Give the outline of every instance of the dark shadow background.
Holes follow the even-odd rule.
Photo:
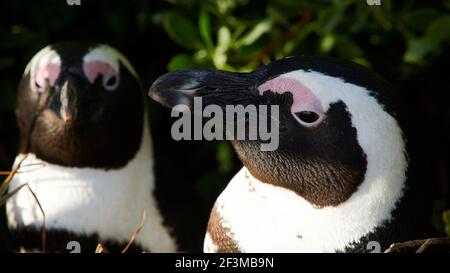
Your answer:
[[[172,40],[157,17],[175,11],[193,20],[195,27],[200,7],[209,5],[194,1],[171,1],[177,4],[164,1],[82,1],[82,6],[69,6],[64,0],[38,1],[13,0],[0,2],[0,170],[9,170],[16,154],[18,133],[15,122],[14,110],[16,89],[25,66],[34,54],[47,45],[58,41],[86,39],[110,44],[120,50],[135,67],[147,91],[153,80],[165,72],[173,56],[182,53],[188,56],[193,50]],[[449,169],[450,151],[450,135],[449,76],[450,54],[448,50],[449,40],[444,40],[441,49],[421,63],[406,65],[402,57],[407,45],[401,35],[395,30],[383,32],[367,30],[348,35],[364,52],[364,57],[371,67],[392,83],[407,106],[409,122],[415,126],[415,139],[420,147],[417,155],[425,170],[424,182],[433,186],[434,220],[430,219],[441,232],[445,229],[440,215],[442,211],[450,207]],[[158,196],[162,208],[172,212],[170,218],[179,224],[184,223],[183,235],[193,239],[185,244],[189,250],[201,251],[202,239],[210,210],[216,198],[226,184],[240,168],[241,164],[227,142],[186,141],[176,142],[170,136],[172,121],[169,110],[148,99],[156,165],[156,175],[159,189]],[[245,1],[234,10],[236,17],[249,18],[249,25],[253,23],[266,12],[266,7],[274,2],[275,7],[282,6],[285,1]],[[303,42],[290,54],[323,54],[352,59],[338,48],[324,53],[317,50],[317,43],[322,36],[318,34]],[[255,54],[248,57],[263,62],[274,58],[271,49],[282,46],[270,43],[270,35],[265,35],[256,44]],[[449,7],[442,1],[405,1],[404,6],[411,5],[414,9],[435,8],[448,14]],[[303,19],[308,13],[306,24],[322,20],[320,13],[299,6],[298,10],[289,9],[291,15],[296,11]],[[7,245],[1,241],[7,233],[3,206],[0,221],[0,251]],[[382,44],[373,45],[372,38],[374,33],[378,34]],[[249,62],[239,60],[234,63],[236,68]],[[209,63],[197,64],[191,66],[211,67]],[[328,1],[316,1],[324,5],[329,5]],[[443,25],[443,31],[447,31],[450,27]],[[286,15],[288,22],[294,17]],[[403,6],[397,8],[399,15]],[[277,32],[275,27],[269,34]],[[223,19],[217,16],[219,22]]]

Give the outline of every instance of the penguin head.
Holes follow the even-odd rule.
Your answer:
[[[337,206],[352,198],[359,198],[375,187],[384,187],[380,192],[400,196],[407,166],[407,162],[403,134],[396,119],[395,108],[390,85],[373,72],[359,65],[350,62],[324,57],[303,56],[285,58],[271,63],[249,73],[236,73],[220,71],[203,71],[199,70],[172,72],[162,76],[154,82],[150,90],[150,97],[171,108],[178,104],[184,104],[192,107],[193,96],[201,97],[204,106],[215,104],[225,108],[226,105],[278,105],[279,109],[278,117],[266,117],[266,120],[279,120],[279,147],[272,151],[261,151],[261,140],[233,140],[232,143],[239,157],[252,176],[263,182],[292,190],[316,207]],[[270,110],[267,115],[273,115]],[[256,115],[263,115],[257,111]]]
[[[53,163],[68,166],[113,168],[122,166],[133,157],[140,143],[142,131],[144,104],[141,85],[135,70],[121,53],[108,45],[89,42],[64,42],[47,46],[35,55],[27,66],[19,86],[16,113],[21,134],[21,150],[35,153],[39,157]]]

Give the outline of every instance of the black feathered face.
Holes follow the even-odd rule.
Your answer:
[[[21,135],[21,149],[23,153],[28,149],[44,160],[61,165],[84,167],[116,168],[124,165],[133,157],[139,146],[142,132],[144,108],[141,85],[135,71],[123,55],[113,48],[106,45],[86,42],[67,42],[49,46],[40,51],[30,62],[25,72],[19,87],[17,110],[16,109]],[[30,128],[37,109],[42,109],[36,120],[35,125]],[[31,129],[31,138],[27,149],[27,144]]]
[[[169,107],[181,104],[192,106],[193,96],[200,96],[203,100],[203,106],[215,104],[223,108],[227,105],[279,105],[279,116],[267,118],[267,120],[279,120],[279,147],[273,151],[261,151],[261,140],[233,140],[232,144],[244,165],[254,177],[263,182],[287,188],[295,192],[312,204],[320,207],[327,206],[336,206],[348,199],[368,177],[382,179],[385,171],[397,164],[394,160],[386,159],[386,155],[394,154],[399,163],[399,179],[403,179],[405,168],[404,145],[401,131],[392,115],[385,111],[391,106],[383,106],[379,101],[388,101],[389,86],[373,73],[358,65],[333,59],[314,57],[291,57],[274,62],[251,73],[233,73],[218,71],[183,71],[171,73],[161,76],[150,89],[150,97]]]

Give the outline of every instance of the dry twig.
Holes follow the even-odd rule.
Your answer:
[[[96,248],[95,253],[109,253],[109,252],[106,247],[99,243]]]
[[[40,92],[39,94],[38,103],[37,103],[34,116],[29,128],[28,133],[28,137],[24,151],[25,154],[12,171],[1,172],[0,175],[8,175],[6,179],[1,183],[0,188],[0,206],[5,205],[6,201],[24,187],[27,187],[30,192],[33,196],[36,201],[43,216],[43,224],[41,230],[42,247],[42,251],[45,252],[46,250],[46,242],[45,219],[45,214],[43,209],[36,195],[28,184],[26,183],[8,193],[7,193],[9,185],[10,185],[14,177],[18,172],[26,158],[28,157],[28,153],[30,149],[31,137],[36,121],[39,116],[43,110],[48,104],[49,100],[54,94],[52,89],[42,97]]]
[[[147,215],[146,210],[144,210],[142,220],[140,224],[133,233],[131,237],[129,242],[128,243],[122,251],[121,253],[126,253],[132,244],[135,240],[137,236],[140,232],[144,226],[147,218]]]
[[[391,253],[397,251],[399,251],[404,248],[412,248],[419,247],[416,252],[416,253],[420,253],[424,252],[427,248],[428,246],[432,245],[445,244],[449,244],[450,246],[450,238],[446,237],[441,237],[443,238],[434,238],[424,239],[414,240],[398,243],[391,244],[391,246],[384,252],[387,253]]]

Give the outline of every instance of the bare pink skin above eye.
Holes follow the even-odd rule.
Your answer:
[[[37,83],[40,87],[44,87],[47,79],[51,87],[52,86],[53,86],[59,76],[61,70],[60,65],[61,64],[55,63],[50,63],[50,62],[41,66],[35,71],[34,80],[31,86],[34,91],[38,91],[37,90],[38,87],[34,84]]]
[[[92,84],[99,75],[103,75],[103,84],[105,85],[106,82],[111,78],[115,76],[118,77],[118,71],[117,71],[108,63],[100,61],[94,61],[86,63],[83,66],[83,70],[85,75],[91,84]],[[118,83],[118,81],[115,82]]]
[[[305,86],[300,82],[296,80],[282,77],[281,76],[266,82],[258,87],[259,93],[262,95],[265,91],[269,91],[275,92],[281,94],[287,92],[291,92],[293,95],[293,104],[291,109],[293,113],[304,111],[312,111],[318,114],[323,118],[323,109],[320,102],[310,89]]]

